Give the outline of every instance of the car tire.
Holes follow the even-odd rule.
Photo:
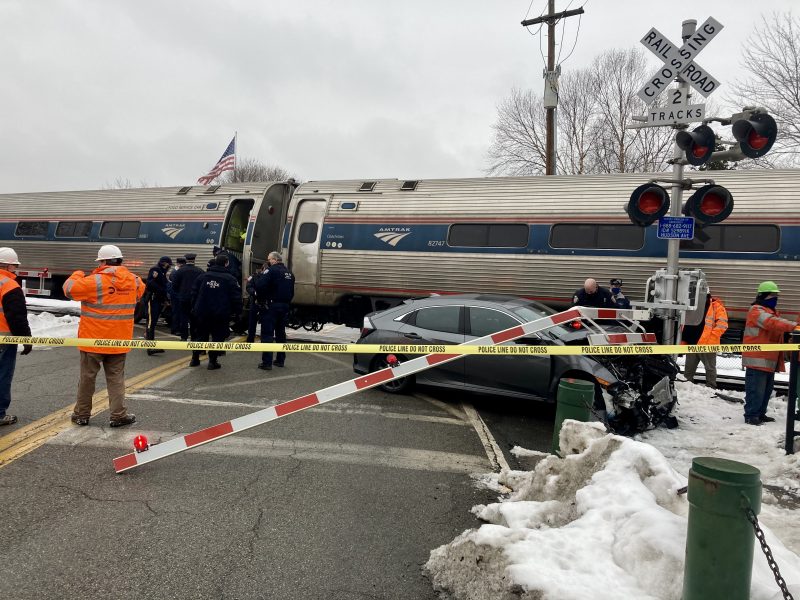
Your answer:
[[[415,383],[414,375],[401,378],[382,384],[378,387],[385,392],[395,394],[407,394],[412,390]],[[372,361],[370,367],[370,372],[374,372],[385,368],[389,366],[385,355],[377,355]],[[398,360],[402,362],[407,359],[402,356],[398,356]]]

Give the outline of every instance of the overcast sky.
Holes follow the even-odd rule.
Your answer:
[[[268,0],[0,0],[0,73],[0,193],[101,188],[122,177],[137,185],[190,185],[214,165],[236,130],[240,135],[237,155],[283,166],[304,180],[384,177],[415,178],[483,176],[497,105],[513,87],[542,89],[540,41],[519,24],[526,15],[539,16],[548,0]],[[759,12],[788,11],[798,0],[668,0],[556,0],[557,11],[585,5],[585,14],[559,25],[556,39],[563,44],[564,71],[584,66],[605,49],[635,47],[652,25],[679,43],[682,19],[715,17],[726,27],[696,60],[723,84],[713,98],[720,101],[743,75],[739,53],[759,19]]]

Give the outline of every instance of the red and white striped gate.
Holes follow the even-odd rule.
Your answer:
[[[291,414],[377,386],[392,380],[412,375],[463,357],[463,354],[442,354],[425,355],[354,379],[337,384],[307,395],[170,440],[152,446],[140,452],[135,452],[118,457],[113,460],[115,472],[120,473],[134,468],[249,429]],[[645,318],[647,311],[633,310],[600,309],[583,307],[574,308],[496,333],[471,340],[463,345],[499,345],[570,321],[585,320],[592,324],[594,319],[626,321],[635,324],[637,319]]]

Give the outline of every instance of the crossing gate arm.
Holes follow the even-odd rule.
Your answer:
[[[288,415],[316,406],[404,377],[462,358],[465,355],[440,353],[424,355],[392,367],[388,367],[361,377],[346,381],[259,411],[154,445],[141,452],[135,452],[115,458],[113,463],[116,473],[121,473],[143,465],[241,432]],[[468,344],[481,345],[499,345],[577,319],[610,319],[633,318],[633,310],[594,309],[582,307],[576,307],[571,309],[473,340]]]

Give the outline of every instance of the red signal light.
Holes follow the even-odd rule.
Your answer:
[[[391,367],[394,367],[400,364],[397,358],[394,354],[389,354],[391,355],[387,355],[386,360],[387,364]]]
[[[687,201],[683,208],[683,214],[694,217],[700,225],[719,223],[730,215],[735,205],[731,193],[724,187],[711,184],[699,188]]]
[[[143,435],[139,435],[134,438],[133,442],[134,448],[136,452],[143,452],[149,449],[149,443],[147,437]]]
[[[579,320],[575,320],[570,323],[572,328],[577,330],[582,328],[582,322]]]
[[[760,135],[754,130],[749,133],[747,141],[753,149],[761,151],[769,142],[769,138],[765,136]]]
[[[650,215],[657,213],[661,208],[663,204],[663,198],[657,193],[653,191],[647,191],[638,198],[638,208],[643,214]]]
[[[647,227],[667,213],[669,209],[670,199],[666,189],[654,183],[649,183],[637,187],[633,192],[625,209],[632,223],[642,227]]]
[[[700,212],[711,217],[717,216],[724,211],[726,205],[725,203],[725,199],[715,193],[712,192],[705,195],[701,200],[699,206]]]
[[[713,153],[716,142],[716,136],[713,130],[706,125],[701,125],[690,132],[686,131],[680,131],[676,136],[676,142],[679,148],[685,152],[687,162],[695,166],[700,166],[708,161]]]
[[[733,123],[732,132],[740,147],[743,154],[750,158],[758,158],[769,152],[777,138],[777,123],[768,113],[753,113],[748,119],[741,119]]]

